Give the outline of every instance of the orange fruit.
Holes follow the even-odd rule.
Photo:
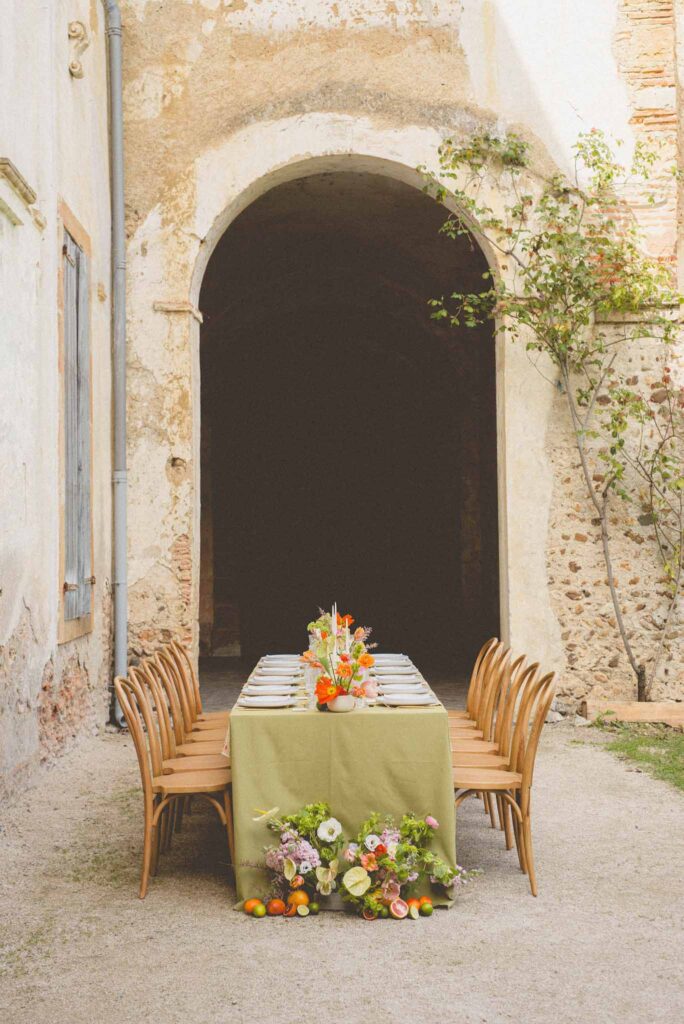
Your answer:
[[[287,903],[291,906],[308,906],[310,900],[308,895],[303,889],[298,889],[289,893]]]
[[[243,909],[246,914],[251,915],[257,905],[263,904],[261,900],[257,898],[252,898],[245,901],[243,905]]]
[[[414,907],[420,908],[420,900],[414,897],[409,899],[405,902],[409,908]]]
[[[287,918],[296,916],[297,912],[297,906],[294,904],[290,904],[284,912],[282,916],[289,917]]]
[[[427,903],[432,904],[432,897],[425,895],[424,895],[420,897],[419,901],[419,905],[421,906]]]
[[[283,915],[286,909],[286,905],[281,899],[273,898],[267,903],[266,907],[268,915],[273,916]]]

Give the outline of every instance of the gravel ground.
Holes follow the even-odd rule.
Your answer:
[[[670,787],[632,770],[600,748],[600,738],[585,728],[547,726],[538,757],[534,820],[540,896],[532,899],[513,852],[505,852],[501,834],[490,829],[479,805],[470,800],[458,814],[459,862],[484,871],[459,897],[456,907],[420,921],[366,923],[337,913],[303,920],[254,920],[232,911],[233,893],[227,877],[222,832],[209,810],[197,810],[165,859],[144,903],[136,896],[142,837],[137,765],[130,737],[110,734],[88,738],[41,775],[35,786],[2,814],[0,852],[0,1020],[18,1024],[139,1024],[150,1021],[213,1024],[226,1021],[312,1024],[332,1019],[379,1024],[415,1019],[478,1024],[523,1021],[527,1024],[674,1022],[684,1018],[684,984],[681,971],[684,910],[684,799]]]

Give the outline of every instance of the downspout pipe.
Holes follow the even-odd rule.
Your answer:
[[[113,451],[113,596],[114,676],[127,674],[128,653],[127,514],[126,423],[126,279],[122,78],[122,24],[118,0],[103,0],[106,12],[109,74],[110,152],[112,301]],[[111,716],[114,723],[120,726],[125,722],[112,688]]]

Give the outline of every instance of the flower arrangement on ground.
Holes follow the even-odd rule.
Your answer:
[[[309,623],[310,647],[302,656],[303,662],[320,673],[316,679],[315,693],[319,710],[327,710],[329,705],[339,697],[350,696],[357,698],[377,696],[377,689],[369,677],[369,671],[375,661],[367,642],[371,632],[370,627],[359,627],[351,633],[355,619],[350,615],[340,615],[334,605],[332,613],[322,612],[317,620]]]
[[[421,914],[426,916],[432,913],[432,899],[428,896],[407,896],[413,886],[428,879],[431,885],[450,895],[454,887],[465,883],[471,874],[458,866],[454,870],[428,848],[439,825],[435,818],[429,815],[423,818],[410,814],[405,814],[397,828],[391,818],[374,813],[363,824],[355,841],[348,844],[342,852],[342,859],[350,865],[341,878],[340,891],[343,898],[354,905],[367,920],[390,916],[399,919],[409,916],[416,918]]]
[[[276,808],[268,818],[268,827],[278,835],[278,842],[265,850],[265,862],[272,874],[272,898],[283,903],[285,916],[293,916],[297,912],[301,917],[318,910],[317,897],[330,895],[336,888],[339,869],[339,854],[344,843],[341,823],[332,816],[329,806],[323,802],[306,805],[300,812],[278,818]]]
[[[243,909],[254,916],[307,916],[320,910],[320,900],[337,892],[366,919],[430,916],[433,909],[432,896],[409,896],[414,886],[416,891],[429,886],[452,897],[454,887],[464,884],[474,874],[459,867],[453,869],[428,848],[439,825],[431,815],[421,818],[411,814],[404,815],[398,828],[392,818],[374,813],[363,824],[354,841],[350,842],[343,836],[341,823],[334,817],[327,803],[314,803],[291,815],[279,817],[277,807],[259,816],[278,837],[278,841],[265,849],[265,863],[272,875],[271,889],[265,900],[247,900]]]

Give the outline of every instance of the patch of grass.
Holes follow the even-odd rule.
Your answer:
[[[18,945],[3,944],[0,948],[0,977],[7,976],[19,977],[27,975],[33,960],[37,958],[43,961],[49,956],[53,939],[54,927],[54,921],[50,919],[36,928]]]
[[[615,753],[620,757],[633,762],[654,777],[667,782],[684,792],[684,733],[675,730],[663,724],[649,723],[622,723],[603,716],[595,720],[594,727],[611,734],[613,738],[606,744],[606,749]]]

